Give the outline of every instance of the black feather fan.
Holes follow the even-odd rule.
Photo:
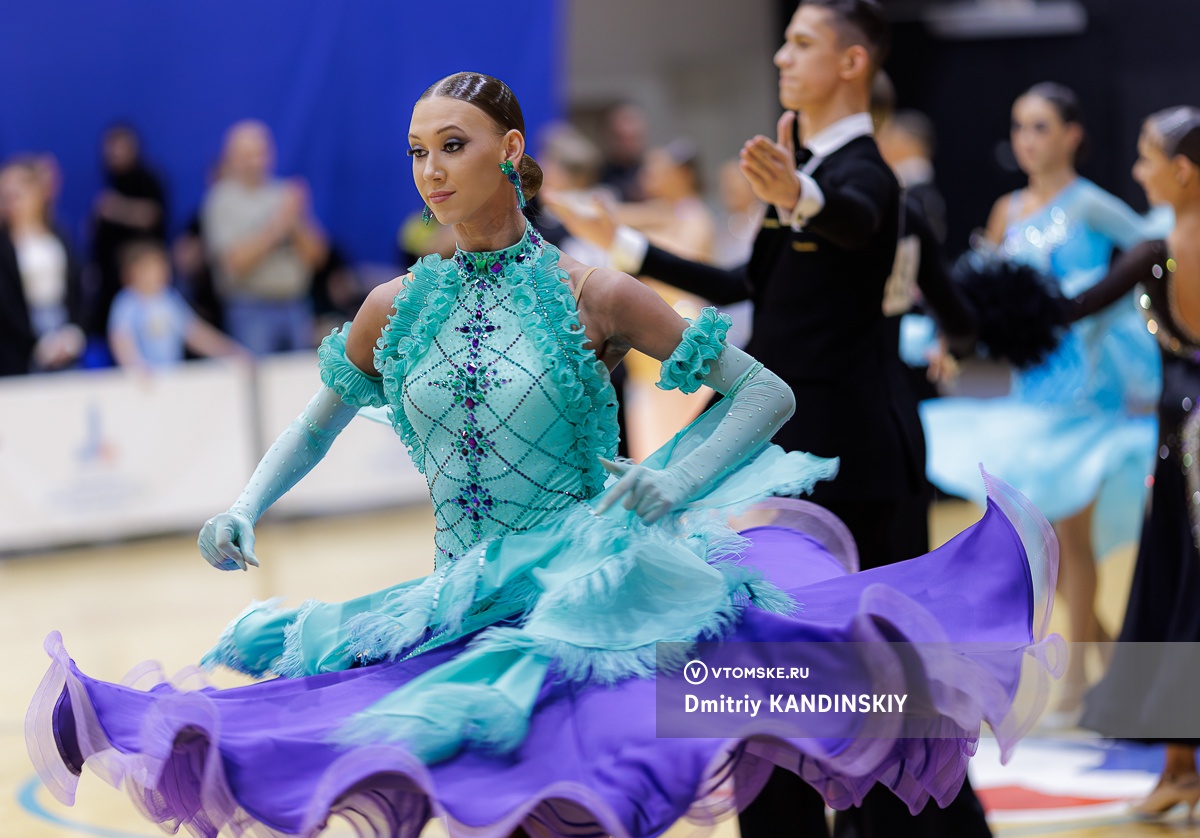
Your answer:
[[[988,357],[1005,360],[1021,369],[1037,365],[1046,359],[1056,348],[1067,328],[1067,312],[1065,302],[1054,280],[1029,266],[977,252],[968,252],[954,265],[953,276],[975,317],[978,342]]]

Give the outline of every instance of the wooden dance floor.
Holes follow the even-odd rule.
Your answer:
[[[7,668],[0,680],[0,837],[13,838],[100,836],[107,838],[146,838],[161,833],[140,818],[124,795],[85,772],[75,807],[67,808],[55,801],[38,782],[25,754],[22,723],[26,706],[47,666],[40,642],[50,630],[60,630],[72,655],[94,676],[117,680],[136,663],[155,658],[169,673],[196,662],[223,628],[250,600],[285,594],[292,602],[313,596],[328,600],[344,599],[428,572],[432,554],[432,515],[424,507],[318,520],[266,522],[260,529],[256,553],[264,566],[259,571],[222,573],[209,568],[196,551],[194,535],[180,535],[0,559],[0,659]],[[999,837],[1114,838],[1118,836],[1199,836],[1200,831],[1179,817],[1162,824],[1137,824],[1124,815],[1122,799],[1144,794],[1156,768],[1144,765],[1156,755],[1140,755],[1140,770],[1103,775],[1103,794],[1087,795],[1089,765],[1112,754],[1073,733],[1038,736],[1021,744],[1010,766],[1001,768],[986,739],[971,769]],[[1131,550],[1108,557],[1100,566],[1102,618],[1111,629],[1117,627],[1132,564]],[[963,503],[948,503],[934,510],[934,534],[942,541],[977,519],[977,510]],[[704,834],[736,838],[737,826],[731,819],[708,831],[681,822],[669,834],[673,838]],[[1045,774],[1061,758],[1064,773],[1085,771],[1084,782]],[[237,676],[219,672],[213,679],[224,686],[242,683]],[[334,824],[325,835],[352,835],[347,827]],[[426,836],[445,835],[438,824],[430,824]]]

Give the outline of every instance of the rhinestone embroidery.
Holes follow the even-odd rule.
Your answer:
[[[507,267],[532,261],[543,246],[543,241],[538,233],[532,227],[528,227],[525,237],[516,245],[499,251],[467,252],[457,249],[454,258],[459,270],[460,275],[467,283],[476,282],[482,279],[502,274]]]
[[[481,360],[481,346],[502,329],[492,322],[485,310],[485,294],[493,290],[490,279],[497,272],[488,268],[484,273],[472,274],[475,280],[471,284],[474,307],[469,323],[455,328],[468,342],[467,364],[453,368],[449,376],[429,382],[429,386],[445,388],[453,394],[453,403],[462,409],[462,422],[457,445],[459,457],[465,462],[470,481],[452,501],[471,520],[472,539],[479,540],[483,534],[481,522],[495,506],[493,495],[483,483],[480,466],[495,444],[480,425],[476,411],[486,405],[489,393],[499,386],[508,384],[510,380],[498,377],[496,369]],[[491,266],[501,266],[502,262],[494,261]],[[463,262],[459,262],[461,272]]]
[[[422,356],[404,376],[401,395],[403,410],[419,439],[436,520],[437,566],[443,566],[489,538],[534,527],[549,515],[590,496],[586,486],[584,469],[571,458],[579,434],[569,415],[563,377],[578,374],[563,367],[554,349],[535,338],[549,314],[536,304],[538,276],[534,270],[544,256],[544,240],[529,226],[523,240],[507,250],[484,253],[456,252],[447,288],[454,296]]]

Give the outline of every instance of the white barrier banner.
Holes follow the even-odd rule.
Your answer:
[[[272,507],[272,512],[288,515],[327,514],[421,502],[428,503],[428,492],[424,478],[413,466],[402,442],[390,426],[358,416],[338,437],[327,455],[302,481]],[[260,442],[262,452],[297,417],[321,385],[315,352],[271,356],[261,359],[258,370],[259,424],[264,438]]]
[[[192,362],[147,378],[112,369],[0,379],[0,552],[176,530],[198,530],[206,518],[227,507],[237,497],[254,462],[250,372],[245,364],[210,361]]]

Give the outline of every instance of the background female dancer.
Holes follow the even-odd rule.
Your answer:
[[[1132,808],[1136,815],[1159,818],[1180,803],[1194,809],[1200,799],[1194,740],[1170,735],[1170,730],[1195,717],[1197,697],[1189,681],[1197,671],[1194,656],[1175,658],[1170,650],[1186,650],[1200,641],[1200,494],[1200,462],[1196,456],[1200,439],[1200,110],[1180,107],[1153,114],[1143,126],[1134,174],[1152,204],[1167,203],[1175,209],[1176,226],[1166,239],[1146,242],[1125,255],[1106,279],[1074,300],[1074,317],[1090,316],[1141,285],[1143,311],[1163,358],[1163,392],[1158,406],[1160,455],[1155,470],[1151,503],[1143,529],[1123,624],[1109,669],[1103,680],[1087,695],[1082,725],[1106,734],[1168,743],[1165,768],[1155,789]],[[1179,644],[1160,648],[1153,643]]]
[[[982,501],[973,473],[980,462],[1026,495],[1054,523],[1061,550],[1059,589],[1069,609],[1069,640],[1081,642],[1110,639],[1095,616],[1096,554],[1135,538],[1154,449],[1154,424],[1150,415],[1160,384],[1157,354],[1129,298],[1128,304],[1079,324],[1045,363],[1013,374],[1010,395],[997,399],[947,398],[922,403],[921,413],[928,440],[928,478],[946,492]],[[1081,110],[1074,93],[1061,85],[1042,82],[1019,97],[1012,108],[1012,149],[1029,185],[998,200],[988,220],[985,246],[993,257],[1028,264],[1057,280],[1066,295],[1080,293],[1105,274],[1114,247],[1128,248],[1151,234],[1150,224],[1118,199],[1078,175],[1075,164],[1085,142]],[[1070,661],[1056,717],[1047,717],[1051,725],[1075,720],[1086,685],[1085,660],[1076,654]]]
[[[427,480],[437,525],[434,573],[345,603],[256,603],[231,624],[207,661],[276,680],[231,690],[182,691],[163,683],[145,692],[88,678],[68,657],[57,634],[46,641],[54,662],[29,711],[30,752],[49,789],[68,803],[85,760],[130,789],[152,819],[208,836],[227,828],[312,836],[337,812],[385,836],[417,835],[433,814],[446,817],[451,833],[499,837],[523,825],[543,835],[657,836],[731,777],[739,807],[754,797],[774,763],[791,768],[842,809],[883,783],[913,807],[950,801],[959,789],[983,719],[1010,745],[1040,709],[1014,703],[1023,657],[1043,636],[1054,573],[1053,543],[1038,513],[999,483],[982,521],[945,547],[911,561],[857,574],[815,538],[780,523],[734,534],[727,513],[767,494],[799,493],[834,475],[833,462],[766,444],[795,407],[789,389],[748,355],[724,343],[729,321],[708,308],[691,324],[627,274],[592,270],[546,245],[519,212],[539,181],[536,166],[524,153],[523,118],[513,93],[496,78],[463,72],[436,82],[414,106],[410,137],[415,185],[460,242],[454,258],[427,257],[373,294],[350,327],[329,335],[319,352],[323,387],[266,455],[235,505],[206,524],[199,539],[204,558],[225,571],[257,565],[252,528],[266,508],[307,473],[361,406],[384,407]],[[846,651],[848,675],[829,675],[828,692],[846,692],[851,675],[920,695],[920,709],[898,716],[835,719],[829,736],[780,739],[774,722],[749,723],[730,736],[658,737],[655,672],[685,660],[659,657],[661,643],[717,639],[797,642],[793,648]],[[615,404],[606,371],[631,346],[663,361],[662,383],[693,391],[704,382],[727,397],[642,465],[615,464]],[[818,641],[914,640],[915,658]],[[810,510],[808,519],[838,531],[839,523]],[[946,652],[945,639],[968,644]]]

